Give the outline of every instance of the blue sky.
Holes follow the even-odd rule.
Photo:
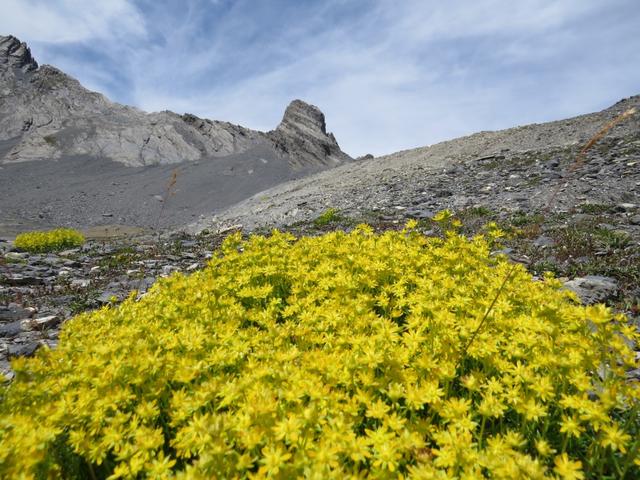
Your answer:
[[[300,98],[321,107],[342,148],[352,155],[379,154],[425,145],[479,131],[557,119],[602,109],[625,97],[640,93],[640,0],[323,0],[108,0],[89,2],[82,0],[3,0],[0,34],[13,34],[29,44],[37,61],[55,65],[111,99],[150,111],[169,109],[232,122],[264,131],[276,127],[289,100]]]

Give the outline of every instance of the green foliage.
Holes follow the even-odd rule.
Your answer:
[[[317,226],[324,226],[328,224],[336,221],[339,217],[338,210],[334,208],[329,208],[324,211],[321,215],[314,220],[314,224]]]
[[[53,135],[47,135],[43,137],[43,138],[48,145],[52,146],[56,146],[57,144],[57,140],[55,136]]]
[[[625,232],[603,228],[592,222],[586,222],[564,226],[554,231],[553,236],[557,243],[556,247],[558,258],[563,260],[572,257],[595,256],[598,252],[607,253],[612,253],[616,251],[620,251],[631,245],[631,237]]]
[[[596,246],[605,251],[623,250],[624,249],[631,244],[631,236],[624,231],[618,231],[605,228],[597,228],[594,232]]]
[[[35,231],[19,234],[16,238],[14,243],[17,248],[30,252],[37,253],[49,252],[82,246],[85,242],[85,239],[81,232],[73,229],[65,228],[59,228],[49,231]]]
[[[473,217],[486,217],[492,215],[492,210],[486,207],[481,205],[482,206],[471,207],[465,210],[463,214]]]
[[[581,213],[597,215],[607,213],[612,211],[613,207],[612,205],[601,204],[589,203],[584,203],[578,206]]]
[[[519,211],[514,213],[512,217],[509,221],[510,224],[516,227],[523,227],[540,224],[544,221],[544,216],[541,214],[530,214],[523,211]]]
[[[124,246],[117,249],[109,255],[101,259],[99,263],[100,266],[109,270],[120,270],[131,267],[136,261],[140,260],[141,256],[132,246]]]
[[[13,360],[16,379],[0,391],[0,477],[5,478],[280,478],[639,478],[639,424],[640,385],[625,381],[625,370],[639,366],[629,342],[640,340],[637,330],[602,305],[583,307],[553,278],[535,282],[522,266],[510,264],[504,256],[491,256],[489,239],[502,236],[494,224],[485,235],[469,239],[449,231],[443,239],[419,235],[412,220],[404,230],[375,235],[369,226],[299,240],[276,231],[271,237],[254,236],[243,242],[239,233],[229,237],[205,270],[189,275],[177,274],[156,283],[145,297],[76,317],[65,324],[57,350],[41,349],[34,358]],[[437,215],[436,222],[453,224],[450,214]]]

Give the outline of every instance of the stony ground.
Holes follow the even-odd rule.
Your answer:
[[[428,217],[435,210],[446,208],[457,210],[482,206],[495,210],[533,212],[550,206],[553,211],[566,211],[586,203],[610,205],[621,203],[637,203],[640,195],[640,113],[633,115],[609,130],[604,138],[589,150],[586,157],[572,173],[578,152],[607,123],[623,112],[635,107],[640,112],[640,95],[624,100],[604,111],[562,121],[516,128],[494,132],[484,132],[427,147],[396,153],[389,156],[364,160],[280,185],[260,193],[211,218],[191,225],[190,231],[241,225],[246,229],[272,225],[287,226],[299,221],[310,221],[329,208],[335,208],[353,217],[399,217],[403,216]]]

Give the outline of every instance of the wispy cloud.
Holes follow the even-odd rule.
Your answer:
[[[29,42],[39,60],[54,64],[114,99],[150,110],[170,109],[233,122],[263,130],[275,128],[288,101],[298,97],[320,106],[343,148],[351,154],[382,153],[427,144],[480,130],[553,119],[600,109],[622,97],[640,93],[640,38],[637,34],[640,12],[636,0],[565,0],[561,2],[544,0],[406,1],[333,0],[300,2],[292,0],[115,0],[106,2],[7,0],[0,28]]]
[[[3,30],[28,39],[33,42],[51,43],[56,44],[87,41],[97,39],[109,39],[141,35],[144,31],[141,12],[129,0],[112,0],[97,2],[87,2],[83,0],[3,0],[3,14],[0,25]]]

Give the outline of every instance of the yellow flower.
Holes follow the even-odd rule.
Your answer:
[[[529,399],[529,400],[521,405],[518,410],[522,410],[522,414],[523,413],[526,420],[533,421],[537,421],[541,418],[547,416],[547,408],[542,404],[537,402],[533,399]]]
[[[156,454],[156,456],[148,463],[146,471],[149,478],[154,478],[159,479],[172,477],[172,469],[176,462],[175,459],[170,458],[165,456],[164,452],[161,451]]]
[[[585,307],[585,312],[587,319],[597,325],[606,324],[612,320],[612,315],[609,309],[603,304],[598,304]]]
[[[571,436],[578,437],[584,432],[584,428],[581,425],[579,420],[575,416],[569,417],[565,415],[562,416],[560,432]]]
[[[626,450],[626,446],[632,437],[619,428],[616,424],[602,427],[603,438],[601,438],[600,443],[604,447],[610,447],[613,451],[617,450],[625,454]]]
[[[494,395],[490,394],[484,396],[482,401],[478,407],[478,413],[484,417],[501,417],[508,408]]]
[[[261,451],[263,456],[260,460],[259,463],[263,465],[260,469],[260,471],[269,475],[277,475],[284,464],[291,458],[291,454],[282,449],[280,446],[266,446]]]
[[[543,457],[547,457],[555,453],[556,451],[557,450],[553,449],[547,440],[541,438],[537,440],[536,439],[535,445],[537,452]]]
[[[477,372],[473,372],[463,377],[461,382],[467,390],[474,392],[480,391],[481,384],[479,376]]]
[[[452,216],[453,215],[451,211],[447,209],[445,209],[438,212],[434,215],[433,220],[436,222],[443,222],[449,220]]]
[[[366,412],[366,416],[372,418],[378,418],[380,419],[384,417],[386,413],[391,409],[384,401],[378,400],[368,407]]]
[[[409,219],[406,223],[405,228],[405,230],[414,230],[418,225],[418,224],[417,220],[413,219]]]
[[[463,398],[452,398],[445,401],[442,406],[439,413],[444,419],[449,420],[454,420],[462,418],[466,416],[469,411],[471,403],[470,400]]]
[[[375,452],[371,459],[374,467],[388,470],[390,472],[396,471],[401,454],[397,450],[394,444],[390,443],[375,446]]]
[[[275,425],[273,429],[275,434],[275,438],[279,440],[285,440],[291,443],[296,443],[300,437],[300,430],[302,426],[302,421],[294,416],[289,416],[289,417],[279,422]]]
[[[372,455],[369,449],[369,440],[365,437],[359,437],[353,436],[349,441],[347,449],[349,457],[355,462],[363,462]]]
[[[579,460],[575,461],[570,460],[567,454],[565,453],[555,457],[554,462],[555,465],[554,470],[563,480],[581,480],[585,478],[584,474],[582,471],[582,464]]]

